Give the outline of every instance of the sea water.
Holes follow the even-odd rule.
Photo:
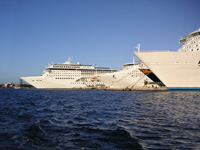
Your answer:
[[[187,150],[200,150],[200,91],[159,91],[155,92],[151,91],[114,91],[92,90],[47,90],[25,89],[0,89],[0,149],[20,149],[27,150],[31,149],[52,150],[113,150]]]

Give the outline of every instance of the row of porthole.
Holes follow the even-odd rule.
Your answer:
[[[86,83],[81,83],[75,82],[77,83],[71,83],[74,84],[84,84]],[[91,85],[95,85],[97,83],[90,83]]]
[[[54,78],[57,79],[75,79],[73,78]]]

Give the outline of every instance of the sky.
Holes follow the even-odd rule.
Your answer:
[[[69,57],[73,57],[72,63],[78,63],[92,65],[100,67],[107,67],[120,69],[124,63],[129,63],[133,61],[133,54],[139,41],[141,45],[141,51],[146,50],[167,50],[176,51],[180,48],[179,39],[200,28],[200,0],[0,0],[0,84],[9,82],[18,83],[21,76],[40,76],[47,65],[53,63],[64,63]]]

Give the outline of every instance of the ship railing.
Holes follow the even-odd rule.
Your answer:
[[[142,50],[139,52],[172,52],[174,51],[166,50]],[[138,51],[135,51],[135,53],[138,53]]]

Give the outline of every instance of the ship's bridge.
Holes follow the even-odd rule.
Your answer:
[[[191,38],[196,36],[200,35],[200,28],[199,30],[192,32],[187,35],[183,38],[180,39],[180,43],[183,44]]]

